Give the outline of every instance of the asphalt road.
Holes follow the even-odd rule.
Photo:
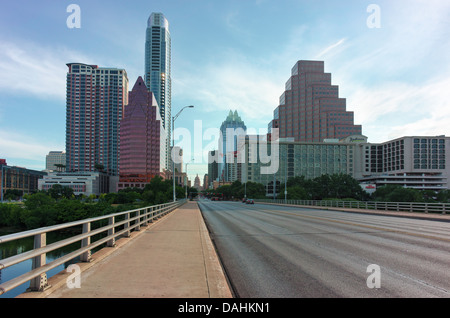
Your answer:
[[[431,297],[450,298],[450,223],[379,215],[373,215],[259,204],[249,205],[238,202],[223,202],[200,200],[199,204],[225,270],[237,297],[255,298],[340,297],[353,298],[376,297],[426,298]]]

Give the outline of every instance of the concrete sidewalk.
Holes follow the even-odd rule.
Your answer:
[[[92,255],[92,262],[78,264],[81,269],[81,281],[80,288],[68,288],[67,281],[72,273],[64,271],[48,280],[52,287],[42,293],[24,293],[18,297],[24,298],[35,297],[62,298],[212,298],[232,298],[231,292],[207,230],[200,211],[196,202],[191,201],[146,227],[141,227],[140,231],[132,232],[131,238],[122,238],[116,242],[116,248],[105,248]]]

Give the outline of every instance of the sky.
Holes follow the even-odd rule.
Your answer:
[[[265,132],[297,60],[319,60],[325,62],[325,71],[332,74],[332,85],[339,85],[339,96],[347,100],[347,110],[354,112],[355,124],[362,124],[362,133],[372,142],[382,142],[403,136],[420,135],[450,135],[450,0],[404,0],[388,1],[368,0],[137,0],[124,1],[114,0],[16,0],[2,2],[0,12],[0,158],[6,159],[8,164],[39,170],[45,169],[45,156],[50,151],[65,150],[65,105],[67,63],[77,62],[108,67],[124,68],[127,72],[131,89],[138,77],[144,74],[144,52],[147,21],[152,12],[162,12],[168,20],[172,43],[172,115],[187,105],[194,105],[193,109],[185,109],[175,122],[176,129],[198,146],[185,153],[184,163],[189,162],[188,173],[190,178],[207,173],[206,152],[217,148],[217,141],[204,132],[210,129],[218,129],[231,110],[236,110],[249,128]],[[69,28],[67,22],[73,11],[67,9],[71,3],[80,7],[79,27]],[[183,138],[176,137],[176,145]]]

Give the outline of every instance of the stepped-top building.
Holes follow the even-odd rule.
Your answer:
[[[340,139],[352,135],[362,135],[362,125],[354,125],[354,113],[346,110],[346,99],[339,97],[339,87],[331,84],[331,74],[324,72],[324,61],[308,61],[300,60],[294,66],[291,72],[291,76],[285,85],[285,91],[280,97],[279,105],[274,111],[273,120],[269,123],[268,130],[270,135],[272,128],[279,128],[279,138],[293,138],[294,141],[317,142],[321,142],[325,139]]]
[[[152,92],[148,91],[143,79],[139,76],[133,88],[129,93],[129,103],[125,108],[125,112],[120,129],[120,178],[118,189],[129,187],[143,187],[155,176],[160,174],[163,170],[164,165],[166,161],[166,155],[165,148],[167,136],[163,126],[157,102]]]

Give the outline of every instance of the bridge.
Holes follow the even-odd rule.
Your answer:
[[[0,293],[7,292],[30,280],[29,292],[22,293],[17,298],[208,298],[273,297],[450,297],[450,278],[447,267],[450,262],[450,217],[448,204],[321,201],[257,200],[255,205],[247,205],[239,202],[181,201],[154,206],[0,237],[0,244],[29,236],[34,237],[34,250],[0,260],[0,269],[9,267],[26,259],[33,259],[33,270],[0,285]],[[381,290],[369,289],[366,283],[366,267],[381,262],[384,286]],[[46,245],[46,233],[74,226],[82,227],[83,233]],[[47,265],[45,259],[45,254],[59,247],[76,243],[80,247]],[[79,261],[47,279],[46,274],[50,269],[70,261],[78,256]]]
[[[15,298],[177,298],[232,298],[231,292],[197,204],[195,201],[183,201],[118,213],[111,215],[50,227],[0,237],[0,243],[31,236],[35,237],[35,249],[0,261],[0,268],[11,266],[28,258],[33,258],[33,270],[0,285],[0,292],[7,292],[29,280],[30,284],[29,291],[21,294]],[[45,245],[45,237],[48,232],[81,225],[84,233],[63,241]],[[81,243],[81,248],[50,263],[45,265],[45,253],[65,245],[72,244],[77,241]],[[81,262],[77,263],[72,272],[65,270],[47,279],[45,272],[52,268],[69,260],[79,255]],[[109,220],[108,225],[95,229],[90,228],[92,224],[102,220]],[[100,232],[108,232],[107,236],[94,242],[90,239]],[[90,250],[102,244],[107,245],[91,255]],[[121,217],[123,221],[117,222]]]

